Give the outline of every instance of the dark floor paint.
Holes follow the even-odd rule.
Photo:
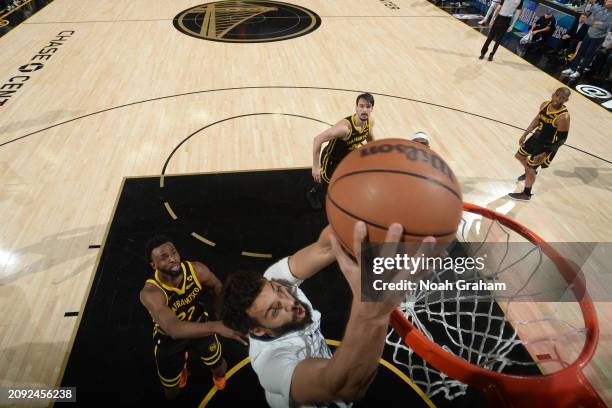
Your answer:
[[[152,325],[149,315],[139,301],[138,294],[151,271],[144,259],[143,246],[152,235],[162,233],[174,240],[184,260],[197,260],[206,263],[222,281],[232,270],[248,268],[263,272],[272,260],[241,256],[241,251],[271,252],[274,260],[290,254],[315,240],[326,222],[324,213],[310,210],[304,195],[311,184],[310,169],[231,173],[165,177],[165,188],[159,189],[159,178],[127,179],[119,200],[62,382],[62,386],[77,386],[77,406],[82,406],[166,404],[153,362]],[[301,285],[312,303],[323,314],[322,329],[327,339],[341,339],[348,316],[350,301],[350,291],[335,263]],[[366,398],[358,406],[424,406],[422,399],[394,374],[382,367]],[[251,367],[247,365],[229,380],[226,391],[216,393],[209,406],[266,406],[263,392]],[[210,374],[197,364],[192,364],[188,385],[174,406],[195,407],[212,387]],[[438,407],[484,406],[480,392],[472,390],[469,395],[449,402],[440,397],[434,400]],[[227,339],[222,345],[230,368],[248,356],[246,348]],[[194,230],[217,244],[214,248],[190,236]],[[179,218],[173,221],[164,207],[163,201],[169,202]],[[384,358],[392,362],[391,350],[387,348]]]

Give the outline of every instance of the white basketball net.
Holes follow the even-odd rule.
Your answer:
[[[497,265],[493,270],[485,270],[483,274],[470,276],[460,275],[452,270],[435,271],[432,281],[442,282],[460,279],[467,281],[507,282],[513,288],[510,295],[486,291],[467,293],[460,291],[410,291],[399,308],[406,318],[433,342],[471,363],[492,371],[517,373],[516,368],[530,370],[535,376],[541,371],[548,373],[560,370],[575,360],[584,344],[586,331],[580,310],[575,302],[541,302],[535,303],[521,300],[534,298],[568,300],[574,299],[571,289],[557,271],[545,266],[548,258],[539,248],[500,223],[465,211],[457,235],[460,247],[465,247],[468,256],[478,256],[486,247],[485,243],[496,242],[497,254],[487,263]],[[411,378],[430,398],[440,393],[450,400],[466,393],[467,385],[451,378],[432,367],[409,348],[392,328],[386,338],[386,343],[394,348],[393,362],[406,368]],[[519,242],[523,253],[509,250],[511,243]],[[547,285],[539,284],[544,279]],[[491,248],[487,248],[489,258]]]

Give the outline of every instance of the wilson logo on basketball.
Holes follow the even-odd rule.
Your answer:
[[[366,146],[360,150],[360,157],[364,157],[381,153],[385,154],[393,152],[398,152],[404,155],[407,160],[414,162],[420,161],[428,163],[436,170],[446,176],[450,180],[454,182],[455,181],[455,177],[452,171],[444,161],[439,156],[429,149],[425,149],[414,146],[408,146],[404,144],[378,144],[380,145]]]

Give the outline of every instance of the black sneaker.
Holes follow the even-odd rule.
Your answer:
[[[307,192],[306,196],[307,200],[313,210],[318,210],[322,209],[322,204],[319,198],[317,191],[313,188]]]
[[[483,54],[481,54],[479,57],[480,61],[481,60],[486,56]]]
[[[518,193],[509,193],[508,195],[511,199],[521,201],[529,201],[531,197],[531,194],[526,194],[525,192],[522,192]]]
[[[493,54],[490,54],[488,58],[488,61],[493,61]]]

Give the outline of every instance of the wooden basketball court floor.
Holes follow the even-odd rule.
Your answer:
[[[534,188],[535,196],[530,203],[511,202],[504,195],[519,188],[514,180],[522,171],[513,157],[521,131],[537,113],[537,108],[561,83],[501,47],[493,63],[476,59],[485,37],[424,0],[393,0],[400,9],[390,9],[380,0],[347,1],[295,0],[320,16],[323,24],[314,32],[291,40],[250,44],[232,44],[200,40],[178,32],[171,22],[176,14],[200,2],[145,0],[116,1],[56,0],[1,39],[0,81],[5,82],[61,32],[73,32],[58,49],[0,108],[0,388],[56,386],[80,319],[65,314],[83,309],[100,250],[88,246],[102,243],[123,178],[160,174],[167,157],[182,140],[204,126],[232,117],[265,112],[307,116],[321,121],[304,120],[297,116],[255,115],[224,121],[206,136],[192,138],[175,152],[165,174],[305,167],[311,164],[312,137],[354,110],[354,98],[360,90],[375,93],[376,136],[408,138],[415,131],[425,131],[432,136],[432,147],[445,157],[463,183],[464,200],[505,213],[552,242],[612,242],[612,149],[611,114],[574,92],[567,104],[572,120],[568,144],[560,150],[551,168],[541,173]],[[595,357],[585,372],[606,403],[612,403],[612,336],[610,303],[596,303],[602,333]],[[589,287],[609,285],[609,281],[589,281]]]

